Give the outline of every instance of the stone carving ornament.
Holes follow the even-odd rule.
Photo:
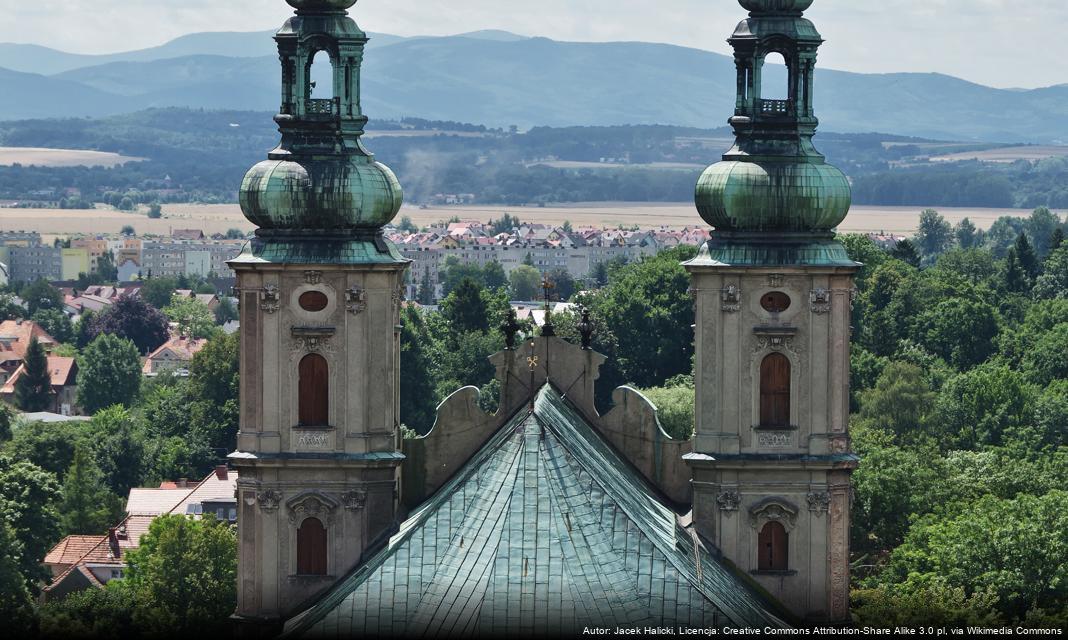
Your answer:
[[[822,288],[818,288],[810,291],[810,303],[812,312],[820,315],[829,313],[831,309],[832,291]]]
[[[363,509],[365,505],[367,497],[367,492],[364,490],[353,490],[344,494],[342,498],[346,510],[355,511]]]
[[[289,504],[289,522],[295,525],[307,518],[313,517],[318,519],[328,526],[333,525],[333,516],[336,506],[329,503],[319,496],[312,494],[303,497]]]
[[[278,311],[280,307],[280,294],[278,286],[274,284],[265,284],[261,293],[261,309],[267,313],[274,313]]]
[[[723,312],[734,313],[740,311],[741,307],[741,289],[737,286],[732,284],[727,286],[721,290],[721,308]]]
[[[330,335],[298,335],[293,337],[292,349],[298,351],[328,353],[332,353],[334,349],[331,349]]]
[[[741,501],[740,494],[736,491],[724,491],[717,496],[716,500],[720,510],[726,513],[727,515],[738,510]]]
[[[767,350],[780,351],[784,349],[799,357],[804,350],[793,336],[769,335],[757,336],[753,349],[753,353],[757,353]]]
[[[320,271],[309,270],[304,272],[305,282],[310,285],[317,285],[321,283],[323,273],[324,272]]]
[[[820,517],[828,511],[831,499],[829,492],[809,492],[807,496],[808,509]]]
[[[750,526],[759,531],[766,522],[780,522],[788,531],[794,528],[797,521],[798,509],[786,500],[774,498],[766,498],[749,509]]]
[[[367,307],[367,294],[365,289],[359,285],[354,285],[345,292],[346,308],[350,313],[359,314],[365,311]]]
[[[276,490],[266,490],[258,493],[256,497],[262,511],[266,513],[272,513],[279,508],[278,507],[282,498],[282,494]]]

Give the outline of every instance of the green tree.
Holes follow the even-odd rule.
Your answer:
[[[193,428],[202,440],[212,447],[227,449],[226,454],[236,446],[236,435],[240,414],[240,403],[239,398],[240,338],[238,334],[215,336],[195,355],[191,363],[188,386]]]
[[[924,371],[917,365],[905,362],[891,362],[885,366],[874,387],[860,394],[861,411],[859,415],[870,423],[884,430],[901,435],[908,435],[921,432],[927,421],[934,395],[926,379]]]
[[[509,283],[508,278],[499,262],[494,260],[485,264],[483,268],[483,282],[486,288],[493,290],[507,287]]]
[[[527,252],[521,264],[532,267],[535,267],[534,261],[531,253]]]
[[[136,606],[133,593],[124,580],[112,580],[103,588],[90,588],[69,594],[58,600],[51,600],[39,609],[40,636],[44,638],[79,638],[99,640],[121,640],[145,636],[144,630],[137,627],[134,621],[134,614]]]
[[[525,264],[516,267],[509,276],[509,279],[512,299],[517,300],[536,300],[541,288],[541,275],[535,267]]]
[[[1041,299],[1051,299],[1056,298],[1063,299],[1068,298],[1068,244],[1063,244],[1050,253],[1044,264],[1044,273],[1038,277],[1034,289],[1034,295]]]
[[[24,305],[15,301],[15,295],[4,292],[0,292],[0,321],[21,319],[27,316],[27,311]]]
[[[1004,285],[1006,290],[1015,293],[1023,293],[1031,290],[1031,283],[1027,273],[1022,266],[1017,254],[1015,247],[1011,247],[1008,251],[1006,256],[1004,270]]]
[[[77,445],[73,461],[64,481],[59,509],[61,516],[61,526],[64,535],[77,534],[95,534],[104,533],[109,525],[117,522],[121,515],[123,506],[120,498],[110,493],[104,483],[104,476],[97,465],[87,444]]]
[[[1052,238],[1055,231],[1060,228],[1061,222],[1060,218],[1046,207],[1040,207],[1035,209],[1026,221],[1026,229],[1028,234],[1033,241],[1034,247],[1038,254],[1044,256],[1049,253]]]
[[[1068,322],[1063,322],[1044,334],[1035,341],[1034,345],[1024,357],[1024,368],[1033,381],[1041,385],[1047,385],[1055,380],[1068,378],[1068,352]]]
[[[222,297],[214,312],[214,320],[216,324],[222,326],[229,322],[239,320],[239,315],[238,310],[229,297]]]
[[[123,225],[120,233],[125,236],[132,236],[136,234],[135,228],[131,225]]]
[[[90,422],[88,436],[97,464],[103,473],[104,481],[111,492],[119,496],[126,496],[130,489],[140,484],[143,476],[144,437],[136,418],[126,409],[120,406],[112,406],[96,413]]]
[[[958,368],[963,369],[979,364],[988,358],[993,351],[999,328],[997,313],[990,305],[978,300],[962,298],[945,299],[932,308],[920,314],[916,321],[918,338],[924,346]]]
[[[695,403],[695,391],[692,384],[676,384],[671,386],[657,387],[640,390],[643,395],[656,406],[658,419],[663,430],[672,438],[678,440],[689,440],[693,435],[695,423],[694,411]]]
[[[483,271],[478,265],[471,263],[462,263],[454,256],[450,256],[446,259],[444,267],[440,274],[442,278],[442,295],[446,296],[456,288],[466,279],[470,280],[481,286],[483,283]]]
[[[15,403],[22,411],[29,412],[47,411],[52,405],[52,393],[51,376],[45,351],[36,337],[32,337],[28,346],[23,363],[23,372],[15,382]]]
[[[191,338],[206,338],[214,331],[215,319],[211,311],[206,304],[195,298],[175,295],[168,306],[163,309],[169,320],[177,325],[180,335]]]
[[[967,594],[963,588],[950,588],[938,581],[929,586],[915,589],[898,589],[891,586],[853,591],[851,609],[856,625],[889,626],[939,627],[943,628],[973,626],[978,627],[997,628],[1003,626],[1003,619],[997,610],[998,597],[990,592]]]
[[[926,209],[921,212],[915,241],[924,256],[937,256],[949,247],[953,239],[953,233],[951,225],[936,210]]]
[[[73,325],[66,314],[56,309],[42,309],[34,313],[31,320],[39,325],[51,336],[58,342],[63,343],[69,343],[73,341],[75,337]]]
[[[7,404],[0,404],[0,446],[7,442],[11,441],[13,436],[12,425],[14,418],[13,412]]]
[[[1031,422],[1033,401],[1037,391],[1026,380],[1024,375],[1002,364],[986,363],[958,375],[948,381],[939,392],[930,424],[939,435],[944,448],[973,449],[982,445],[999,445],[1007,435]]]
[[[660,386],[668,379],[678,375],[690,373],[692,368],[694,310],[689,294],[690,278],[680,264],[695,254],[694,247],[677,247],[618,269],[607,289],[589,301],[592,312],[603,320],[618,343],[617,351],[606,355],[616,363],[624,381],[645,389]]]
[[[904,239],[897,242],[891,253],[893,257],[913,267],[919,267],[921,262],[921,256],[918,248],[913,242],[907,239]]]
[[[36,590],[39,580],[45,578],[46,572],[40,563],[47,552],[59,539],[58,516],[56,510],[56,503],[60,488],[54,475],[25,460],[17,461],[5,454],[0,456],[0,522],[5,522],[11,529],[22,551],[18,559],[19,571],[32,591]]]
[[[33,631],[33,606],[26,579],[19,570],[23,555],[23,549],[16,536],[6,521],[0,520],[0,614],[9,633],[17,637],[27,637]]]
[[[471,279],[465,279],[441,302],[441,312],[454,331],[459,332],[479,331],[485,333],[490,327],[490,320],[488,308],[483,293],[483,289]]]
[[[237,542],[234,530],[225,523],[217,522],[211,516],[196,521],[182,515],[165,515],[155,519],[135,550],[130,551],[127,556],[128,567],[126,578],[138,604],[134,618],[141,628],[151,632],[177,636],[210,634],[222,631],[236,606],[236,556]]]
[[[431,281],[430,274],[430,269],[428,265],[424,270],[424,274],[417,292],[417,302],[422,305],[429,305],[433,303],[434,297],[434,287]]]
[[[151,219],[158,219],[162,217],[162,206],[158,203],[154,202],[149,205],[147,213],[147,217]],[[132,202],[129,207],[123,206],[126,202],[126,198],[125,197],[119,207],[119,208],[125,210],[132,210]]]
[[[958,224],[954,229],[954,233],[958,246],[963,249],[970,249],[979,245],[979,234],[975,225],[971,222],[969,218],[965,217]]]
[[[157,277],[145,280],[140,292],[140,297],[153,306],[158,309],[164,309],[171,301],[178,283],[172,278],[166,277]]]
[[[1065,238],[1063,229],[1059,227],[1054,230],[1051,236],[1049,244],[1049,253],[1061,247]]]
[[[27,461],[62,479],[73,459],[75,447],[85,435],[84,424],[75,422],[30,422],[19,426],[14,432],[12,439],[4,450],[16,459]]]
[[[1068,380],[1061,379],[1053,381],[1036,399],[1034,413],[1034,427],[1039,439],[1038,445],[1050,445],[1064,448],[1068,443],[1068,385]]]
[[[1009,619],[1021,619],[1034,608],[1061,609],[1068,598],[1068,563],[1063,562],[1068,555],[1068,491],[1054,490],[1042,496],[1022,495],[1009,501],[989,495],[940,517],[930,516],[914,524],[902,545],[894,550],[886,570],[871,582],[901,585],[902,589],[922,589],[938,583],[970,593],[992,592],[998,597],[1000,611]]]
[[[24,288],[21,293],[21,298],[25,301],[28,314],[30,317],[42,309],[49,309],[62,311],[64,299],[61,292],[43,279],[38,279]]]
[[[438,400],[435,393],[433,376],[434,364],[429,358],[428,350],[432,348],[432,340],[421,312],[411,306],[401,309],[401,346],[400,395],[405,400],[401,404],[401,423],[421,434],[427,433],[433,424]]]
[[[400,223],[396,226],[398,230],[405,233],[414,233],[418,232],[418,227],[413,222],[410,216],[405,215],[401,217]]]
[[[96,272],[104,282],[116,282],[118,279],[118,271],[114,261],[114,256],[113,252],[107,251],[97,260]]]
[[[86,347],[94,336],[94,324],[96,315],[93,311],[88,310],[83,312],[79,318],[77,323],[73,325],[74,336],[73,339],[75,346],[80,349]]]
[[[1039,261],[1031,244],[1025,233],[1020,233],[1017,238],[1013,247],[1021,268],[1022,268],[1027,276],[1029,282],[1033,282],[1035,278],[1039,275],[1040,269]]]
[[[548,273],[548,279],[554,286],[553,292],[556,298],[561,301],[569,301],[574,294],[576,289],[575,279],[565,268],[556,268]]]
[[[139,394],[141,378],[141,363],[137,348],[132,341],[114,335],[102,334],[95,338],[84,350],[79,373],[81,379],[92,383],[78,385],[78,402],[85,411],[91,414],[116,404],[130,407]]]

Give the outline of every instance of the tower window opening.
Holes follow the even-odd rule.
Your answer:
[[[760,366],[760,426],[767,427],[787,427],[790,423],[790,378],[791,374],[789,358],[779,353],[773,353],[765,357]]]
[[[310,64],[308,76],[310,85],[309,98],[317,100],[323,99],[328,100],[334,98],[334,71],[332,61],[328,52],[324,51],[318,51],[313,56]]]
[[[328,364],[325,358],[318,354],[309,354],[300,361],[299,368],[299,396],[298,401],[299,411],[299,424],[305,426],[328,426],[329,388]]]
[[[307,518],[300,525],[297,531],[297,575],[327,575],[327,532],[321,521],[316,518]]]
[[[765,100],[776,101],[785,101],[790,99],[788,71],[784,56],[776,51],[765,56],[761,73],[761,92],[759,97]]]
[[[788,295],[782,292],[770,292],[763,295],[760,302],[762,308],[771,313],[780,313],[787,310],[791,304],[791,300]]]
[[[767,522],[762,528],[758,537],[759,554],[758,561],[758,570],[765,571],[788,571],[788,534],[782,524],[778,522]]]

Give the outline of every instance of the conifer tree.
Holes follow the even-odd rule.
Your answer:
[[[895,245],[891,252],[892,256],[914,267],[919,267],[921,260],[920,254],[915,244],[911,241],[907,239],[903,239]]]
[[[430,305],[433,301],[433,286],[431,282],[429,265],[425,270],[417,293],[417,301],[423,305]]]
[[[1016,256],[1020,266],[1028,278],[1029,282],[1033,282],[1035,278],[1039,275],[1039,262],[1036,254],[1026,235],[1021,232],[1017,237],[1014,247]]]
[[[1006,257],[1005,276],[1005,283],[1008,290],[1013,292],[1020,293],[1027,291],[1030,287],[1027,274],[1020,262],[1015,247],[1011,247]]]
[[[1063,244],[1064,240],[1064,232],[1062,228],[1058,227],[1051,236],[1050,243],[1050,254],[1057,249]]]
[[[104,532],[108,526],[116,521],[121,509],[121,501],[106,489],[102,472],[96,463],[88,447],[80,442],[76,447],[74,457],[65,479],[62,491],[62,500],[59,507],[62,528],[65,534],[96,534]]]
[[[23,362],[24,370],[16,382],[15,387],[15,395],[16,405],[25,412],[39,412],[48,409],[51,403],[51,379],[45,350],[36,337],[32,337]]]

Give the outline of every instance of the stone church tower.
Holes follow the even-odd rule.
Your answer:
[[[818,153],[811,142],[818,123],[813,110],[815,60],[822,39],[812,23],[801,16],[814,0],[739,0],[750,13],[731,36],[737,70],[737,107],[730,121],[737,144],[699,178],[695,199],[702,218],[716,229],[697,257],[685,265],[691,274],[696,305],[696,432],[693,453],[685,457],[693,472],[694,516],[698,529],[732,561],[801,618],[816,621],[848,620],[848,568],[851,474],[857,464],[848,435],[849,344],[853,277],[859,265],[850,260],[832,230],[847,216],[851,189],[844,175]],[[769,54],[781,54],[788,72],[782,99],[767,99],[764,65]]]
[[[259,228],[244,252],[229,264],[237,274],[241,325],[241,412],[237,451],[229,456],[241,475],[238,486],[239,516],[238,619],[272,625],[355,567],[366,547],[393,524],[397,507],[398,451],[399,307],[406,261],[380,232],[399,210],[403,195],[394,174],[371,155],[359,142],[367,119],[360,109],[360,69],[367,37],[345,13],[357,0],[286,0],[297,11],[276,34],[282,70],[281,110],[276,117],[282,143],[244,176],[240,197],[243,214]],[[311,66],[317,54],[332,67],[332,98],[314,98]]]

